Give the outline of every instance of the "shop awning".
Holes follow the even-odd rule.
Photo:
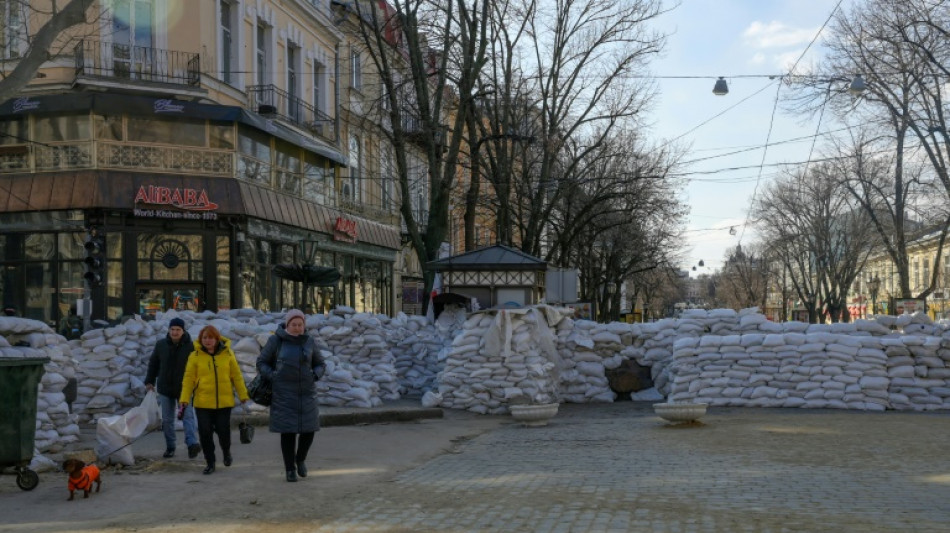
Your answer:
[[[168,218],[150,211],[181,211],[173,206],[154,206],[137,203],[137,196],[151,187],[201,191],[216,207],[212,210],[217,216],[242,215],[332,235],[340,218],[349,222],[355,235],[355,242],[340,242],[342,247],[354,247],[357,243],[368,244],[394,251],[401,247],[399,228],[355,215],[233,178],[198,177],[140,172],[85,170],[81,171],[8,175],[0,175],[0,213],[98,208],[103,209],[149,211],[139,215]]]
[[[344,166],[348,166],[348,159],[338,150],[310,136],[302,134],[284,124],[251,112],[241,107],[198,103],[188,101],[111,93],[107,94],[91,93],[66,93],[57,95],[48,95],[14,98],[0,104],[0,119],[37,113],[72,113],[92,110],[101,115],[128,114],[138,116],[166,115],[226,122],[238,122],[275,136]]]

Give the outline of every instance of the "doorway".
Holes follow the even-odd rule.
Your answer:
[[[200,312],[206,308],[205,299],[205,289],[204,284],[187,283],[187,284],[162,285],[158,284],[137,284],[136,289],[136,297],[138,313],[145,317],[155,318],[156,313],[171,310]]]

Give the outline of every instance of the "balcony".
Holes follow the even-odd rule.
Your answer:
[[[247,88],[249,108],[262,115],[271,116],[311,132],[318,137],[330,143],[336,143],[336,133],[335,122],[332,117],[318,110],[304,100],[278,88],[273,85],[256,85]]]
[[[345,212],[360,216],[389,225],[393,225],[398,224],[401,219],[399,213],[382,207],[367,205],[349,198],[343,197],[338,198],[338,207]]]
[[[196,53],[173,51],[101,41],[83,40],[75,48],[76,74],[77,79],[137,85],[181,86],[191,88],[200,88],[200,56]]]
[[[403,133],[409,141],[423,146],[427,146],[427,137],[422,120],[406,111],[404,111],[401,120]],[[439,146],[445,147],[445,141],[448,129],[446,125],[439,125],[436,134],[436,141]]]

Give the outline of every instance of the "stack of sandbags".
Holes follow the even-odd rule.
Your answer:
[[[446,347],[450,345],[456,331],[461,329],[461,325],[455,330],[445,334],[438,329],[430,326],[426,317],[417,315],[410,316],[400,313],[390,324],[388,341],[395,359],[395,366],[400,387],[400,394],[404,396],[419,396],[435,388],[437,376],[442,367],[441,363],[446,353]]]
[[[925,410],[945,409],[950,405],[950,389],[947,381],[950,376],[948,365],[948,351],[940,349],[945,342],[944,338],[927,335],[915,334],[905,335],[898,337],[884,339],[888,356],[888,375],[890,379],[890,402],[895,409]]]
[[[382,404],[379,394],[379,385],[375,382],[361,379],[361,371],[349,363],[334,355],[327,354],[326,361],[327,368],[324,377],[317,382],[318,399],[320,404],[339,407],[358,407],[365,408],[378,406]]]
[[[382,323],[376,315],[362,314],[354,320],[356,313],[352,313],[350,308],[339,308],[328,316],[318,315],[313,316],[311,333],[321,340],[340,363],[334,368],[340,372],[329,373],[321,380],[330,383],[339,378],[344,380],[335,384],[334,390],[341,390],[345,387],[360,389],[332,399],[319,399],[331,405],[339,405],[340,397],[347,402],[342,405],[364,407],[381,404],[380,394],[386,394],[388,400],[398,398],[398,384],[393,357],[385,343],[385,334],[382,330]],[[387,385],[385,390],[381,388],[381,384]],[[311,323],[308,318],[308,329]]]
[[[751,334],[679,339],[675,345],[674,361],[670,365],[672,402],[700,402],[715,405],[744,406],[830,408],[873,410],[884,410],[888,405],[887,359],[880,339],[818,332],[814,333]]]
[[[75,377],[76,366],[70,355],[69,346],[66,339],[56,333],[47,325],[39,321],[12,317],[0,317],[0,355],[4,358],[48,358],[38,385],[37,394],[37,415],[34,438],[34,446],[37,453],[58,452],[66,445],[78,440],[80,432],[76,416],[71,413],[64,392],[69,379]]]
[[[512,402],[538,404],[557,402],[559,397],[560,370],[563,366],[556,348],[557,338],[551,328],[562,315],[551,309],[530,309],[487,311],[473,314],[466,320],[460,333],[456,336],[446,357],[444,369],[439,376],[438,392],[429,392],[424,399],[424,403],[482,413],[500,414],[507,412],[507,405]]]
[[[562,362],[560,387],[562,400],[573,403],[604,402],[613,402],[617,395],[610,389],[605,370],[619,367],[623,359],[621,355],[624,345],[621,336],[628,333],[630,328],[626,324],[614,323],[605,325],[586,320],[574,321],[566,317],[557,325],[559,354]],[[632,335],[627,342],[632,343]]]

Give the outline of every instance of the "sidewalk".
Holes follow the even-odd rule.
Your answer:
[[[322,428],[394,422],[408,422],[425,419],[440,419],[444,417],[442,408],[431,408],[421,407],[419,398],[403,398],[403,399],[387,402],[381,406],[369,408],[341,407],[320,406],[320,423]],[[62,454],[52,454],[51,458],[56,460],[76,456],[86,461],[94,459],[97,441],[95,425],[87,425],[82,428],[80,440],[67,448]],[[232,429],[236,431],[240,422],[245,419],[256,428],[255,435],[266,431],[269,423],[269,410],[243,416],[241,408],[237,407],[232,413],[231,422]],[[160,434],[161,430],[156,430],[152,433]],[[178,437],[182,438],[180,430]]]

